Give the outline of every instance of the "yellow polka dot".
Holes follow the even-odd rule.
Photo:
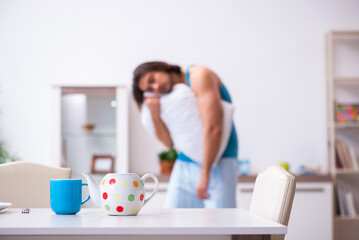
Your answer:
[[[104,185],[106,181],[104,178],[101,183],[101,185]]]
[[[115,194],[114,197],[115,200],[120,200],[120,194]]]
[[[133,181],[134,188],[135,186],[137,189],[138,185],[138,182],[137,181]]]
[[[135,207],[131,207],[130,212],[135,212],[136,211],[136,207],[134,206]]]
[[[125,187],[127,187],[129,184],[129,182],[125,180],[126,181],[122,181],[122,185]]]

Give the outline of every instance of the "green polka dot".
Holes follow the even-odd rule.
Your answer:
[[[110,206],[106,204],[105,207],[105,209],[109,211],[110,210]]]
[[[128,197],[129,202],[130,201],[133,201],[134,199],[134,195],[132,194],[131,193]]]
[[[142,185],[143,187],[144,185],[144,184],[142,180],[140,180],[140,181]]]

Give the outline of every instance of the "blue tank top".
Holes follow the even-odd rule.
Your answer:
[[[238,140],[235,128],[233,121],[232,122],[232,128],[230,137],[226,148],[221,158],[237,158],[238,154]],[[229,93],[223,83],[219,90],[220,94],[222,100],[232,103],[232,101]],[[190,162],[195,162],[183,153],[181,152],[177,155],[177,160],[185,161]],[[190,82],[189,71],[190,67],[188,67],[185,74],[186,76],[186,81],[188,86],[190,86]]]

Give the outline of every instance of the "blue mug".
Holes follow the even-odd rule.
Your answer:
[[[83,184],[81,179],[55,179],[50,181],[50,201],[51,209],[57,214],[75,214],[80,211],[82,205],[90,199],[90,195],[85,201],[82,201],[82,187],[88,184]]]

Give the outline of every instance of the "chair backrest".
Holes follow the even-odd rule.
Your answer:
[[[250,206],[250,212],[251,212],[271,220],[287,226],[288,224],[290,214],[295,193],[296,186],[295,177],[279,166],[273,166],[258,174],[255,183],[254,189]],[[285,235],[272,235],[270,239],[275,240],[284,239]]]
[[[71,176],[71,169],[67,168],[63,168],[51,167],[34,163],[26,162],[13,162],[0,165],[0,202],[12,202],[12,207],[25,208],[45,208],[50,207],[50,179],[69,179]]]

